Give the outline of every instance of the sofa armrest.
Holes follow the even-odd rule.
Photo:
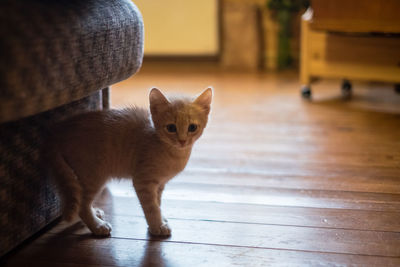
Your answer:
[[[125,79],[137,72],[141,65],[143,56],[143,22],[140,12],[130,0],[71,0],[67,1],[29,0],[22,1],[6,0],[0,2],[0,57],[2,61],[0,65],[0,122],[10,121],[48,110],[82,98],[93,92]]]

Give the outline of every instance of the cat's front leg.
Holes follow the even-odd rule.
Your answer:
[[[154,235],[161,236],[168,236],[171,234],[171,230],[166,221],[163,220],[159,203],[159,184],[155,183],[133,183],[140,202],[147,222],[148,224],[150,233]]]
[[[160,210],[161,208],[161,201],[162,195],[165,185],[166,184],[162,184],[160,185],[159,186],[157,192],[158,206],[159,204]],[[168,221],[162,214],[162,219],[164,223],[167,223]]]

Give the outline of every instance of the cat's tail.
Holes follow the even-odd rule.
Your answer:
[[[45,152],[46,163],[50,165],[50,175],[52,176],[58,187],[58,190],[61,196],[62,204],[62,215],[64,220],[69,221],[73,220],[79,211],[81,199],[81,193],[82,189],[79,183],[78,178],[72,169],[65,160],[63,156],[59,153],[58,149],[51,149],[47,148],[50,149]]]

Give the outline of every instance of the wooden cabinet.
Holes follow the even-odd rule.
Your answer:
[[[315,30],[329,31],[348,32],[352,33],[356,32],[363,33],[377,32],[396,33],[400,33],[400,0],[312,0],[312,7],[314,11],[313,19],[311,27]]]
[[[400,83],[400,1],[366,0],[314,0],[310,9],[302,16],[301,31],[301,52],[300,79],[303,86],[303,96],[307,97],[311,96],[311,81],[316,78],[337,78],[347,80],[367,80]]]

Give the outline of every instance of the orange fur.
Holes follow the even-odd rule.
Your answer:
[[[71,220],[75,214],[79,212],[79,216],[95,235],[109,235],[111,231],[111,225],[98,216],[102,211],[95,211],[92,206],[93,201],[109,179],[114,178],[131,178],[142,206],[151,233],[157,235],[169,235],[171,231],[166,221],[161,214],[161,195],[165,184],[185,167],[190,155],[193,144],[201,135],[207,124],[212,95],[211,89],[206,90],[194,100],[182,97],[169,100],[157,89],[153,88],[149,95],[151,116],[149,112],[141,108],[134,107],[121,110],[110,110],[89,112],[75,116],[55,125],[51,130],[52,134],[46,147],[45,160],[57,182],[61,194],[63,198],[63,211],[65,220]],[[173,124],[176,131],[171,132],[167,126]]]

